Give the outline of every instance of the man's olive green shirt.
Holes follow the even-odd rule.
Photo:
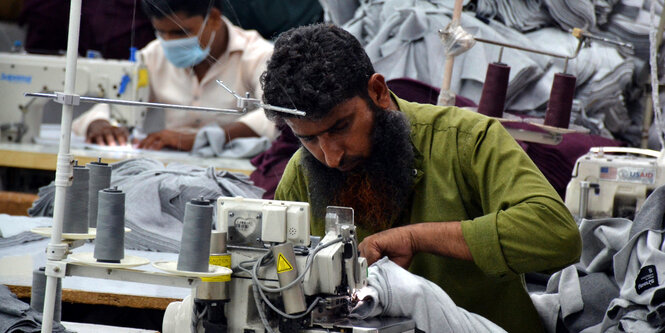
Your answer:
[[[416,157],[413,166],[414,187],[408,205],[396,225],[425,222],[461,221],[463,235],[473,257],[473,262],[425,253],[417,254],[409,270],[435,282],[447,292],[457,305],[488,318],[510,332],[535,332],[543,330],[537,313],[524,286],[523,273],[530,272],[555,271],[578,261],[581,249],[581,239],[575,222],[558,195],[531,160],[497,120],[463,109],[412,103],[396,99],[399,108],[406,116],[410,124],[411,138]],[[281,200],[309,202],[306,174],[301,159],[301,150],[290,159],[274,198]],[[323,235],[324,225],[323,217],[312,217],[312,235]],[[365,230],[358,230],[361,238],[369,233]]]

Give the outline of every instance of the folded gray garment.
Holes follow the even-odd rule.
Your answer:
[[[418,329],[425,332],[506,332],[504,330],[484,317],[467,311],[457,306],[439,286],[421,277],[410,273],[385,257],[368,267],[368,287],[362,289],[359,293],[360,298],[364,300],[363,304],[354,310],[354,316],[362,319],[372,316],[403,317],[412,318],[415,322]]]
[[[39,227],[46,227],[52,224],[52,219],[44,217],[43,218],[39,218],[20,216],[13,216],[5,214],[0,214],[0,248],[6,248],[22,244],[28,242],[42,239],[46,237],[30,232],[31,229]]]
[[[497,19],[506,25],[519,31],[524,32],[531,31],[551,24],[554,21],[544,5],[542,0],[528,0],[520,1],[498,0],[478,0],[476,12],[477,14],[486,18]]]
[[[4,285],[0,285],[0,333],[41,332],[42,317],[40,313],[30,307],[30,305],[21,301],[10,291],[8,287]],[[67,332],[65,328],[58,322],[54,322],[52,332]]]
[[[265,137],[258,137],[236,138],[227,143],[225,130],[217,125],[209,125],[198,130],[192,149],[192,153],[199,156],[208,157],[243,158],[250,158],[255,156],[270,148],[270,140]]]
[[[248,198],[261,198],[264,190],[253,185],[246,175],[216,170],[211,167],[206,169],[194,166],[172,163],[167,166],[156,160],[142,158],[127,160],[112,164],[111,186],[116,186],[125,192],[125,226],[133,230],[125,235],[125,248],[138,250],[178,252],[180,243],[185,204],[190,200],[202,196],[207,199],[215,199],[221,196],[240,196]],[[53,205],[53,196],[45,195],[37,200],[32,206],[44,207]],[[53,211],[46,208],[33,210],[33,212]],[[55,188],[52,183],[46,190],[53,192]]]
[[[594,5],[592,1],[568,0],[543,0],[547,7],[550,14],[560,27],[566,30],[574,28],[581,28],[587,30],[596,30],[596,17]]]

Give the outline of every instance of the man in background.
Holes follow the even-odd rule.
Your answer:
[[[272,45],[254,31],[246,31],[231,24],[222,14],[217,0],[143,0],[143,8],[156,32],[157,38],[139,52],[148,70],[151,93],[150,102],[222,108],[235,108],[236,100],[215,82],[220,80],[240,93],[248,92],[255,97],[261,96],[259,78],[272,51]],[[207,125],[213,125],[207,129],[217,133],[213,137],[225,138],[225,143],[234,138],[264,136],[272,140],[277,137],[278,131],[262,112],[253,111],[243,116],[205,112],[171,110],[167,109],[163,111],[164,129],[150,134],[139,143],[139,148],[152,149],[170,148],[187,151],[191,150],[198,130]],[[85,136],[88,142],[106,145],[121,145],[127,142],[128,133],[126,129],[114,125],[109,105],[97,105],[76,119],[73,125],[74,132]]]

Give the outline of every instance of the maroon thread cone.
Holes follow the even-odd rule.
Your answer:
[[[488,65],[484,84],[481,97],[478,108],[478,112],[487,116],[501,118],[503,114],[505,103],[510,71],[510,66],[502,63],[492,63]]]
[[[569,126],[572,104],[575,91],[576,77],[572,75],[560,73],[556,73],[554,78],[546,113],[544,124],[550,126],[562,128],[568,128]]]

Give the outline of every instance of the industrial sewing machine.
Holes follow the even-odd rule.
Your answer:
[[[645,149],[617,147],[594,147],[589,152],[578,159],[573,170],[572,178],[566,188],[565,204],[572,214],[584,218],[619,217],[633,218],[636,212],[642,205],[650,193],[659,186],[665,184],[665,155],[661,152]]]
[[[211,262],[218,260],[219,265],[229,265],[234,271],[230,278],[218,280],[203,280],[184,301],[170,304],[165,313],[162,332],[191,332],[194,326],[197,332],[272,332],[275,327],[280,332],[414,332],[415,325],[412,320],[401,318],[385,318],[360,321],[347,318],[355,301],[355,291],[367,284],[367,261],[358,255],[352,208],[328,207],[324,239],[310,238],[309,219],[309,204],[305,203],[222,197],[217,200],[217,231],[213,233],[211,248]]]
[[[38,137],[43,114],[43,108],[48,100],[41,98],[30,98],[23,95],[27,92],[60,92],[64,91],[66,57],[11,53],[0,53],[0,99],[4,102],[0,114],[0,132],[2,141],[19,142],[31,142],[33,138]],[[87,58],[78,58],[77,63],[75,94],[85,96],[147,102],[149,98],[149,86],[147,70],[141,61],[128,61]],[[133,107],[121,105],[111,105],[111,114],[121,125],[132,127],[141,127],[146,114],[145,109],[140,110]]]

